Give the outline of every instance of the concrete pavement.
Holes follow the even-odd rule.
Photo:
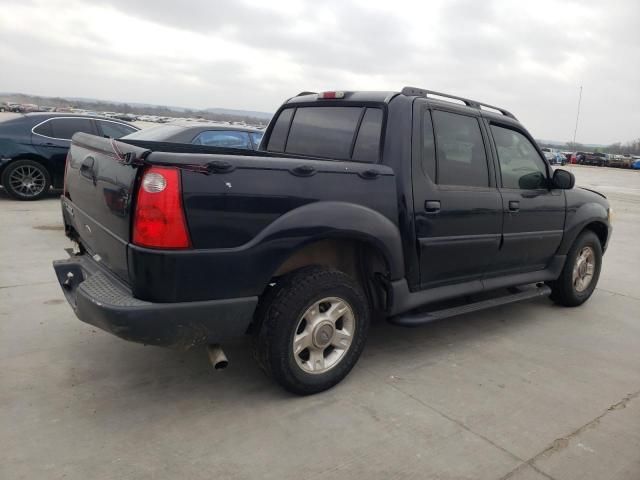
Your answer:
[[[66,303],[53,274],[50,261],[64,256],[63,248],[69,246],[63,234],[56,195],[39,202],[13,202],[0,190],[0,395],[0,479],[134,479],[365,478],[565,480],[640,479],[640,172],[571,166],[580,184],[597,188],[609,197],[616,212],[615,229],[597,291],[588,303],[577,309],[560,308],[543,299],[454,318],[413,330],[380,323],[374,325],[362,359],[344,382],[328,392],[304,398],[290,396],[264,377],[251,358],[248,340],[241,339],[225,347],[231,362],[228,370],[213,373],[203,349],[185,353],[128,343],[77,320]]]

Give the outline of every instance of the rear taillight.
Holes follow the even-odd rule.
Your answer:
[[[144,172],[138,192],[133,223],[133,243],[140,246],[154,248],[181,249],[190,248],[190,241],[181,196],[181,177],[180,172],[177,168],[165,167],[151,167]]]

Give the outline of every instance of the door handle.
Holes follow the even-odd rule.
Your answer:
[[[516,212],[520,210],[520,206],[519,201],[509,201],[508,206],[508,210],[511,212]]]
[[[441,207],[441,203],[440,201],[432,200],[427,200],[424,205],[425,211],[428,213],[433,213],[431,214],[437,213],[440,211]]]

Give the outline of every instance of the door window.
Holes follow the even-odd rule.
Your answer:
[[[501,127],[492,124],[491,128],[496,146],[500,167],[503,187],[514,189],[538,189],[545,188],[547,184],[547,171],[545,163],[533,145],[526,136],[517,131]]]
[[[75,133],[80,132],[92,134],[96,134],[93,124],[91,119],[75,118],[56,118],[51,120],[52,135],[54,138],[70,140]]]
[[[481,130],[477,119],[473,117],[435,110],[433,114],[433,121],[435,126],[437,162],[437,183],[441,185],[453,185],[479,187],[487,187],[489,183],[489,176],[487,160]]]
[[[115,122],[106,121],[102,121],[98,120],[97,122],[102,132],[102,135],[107,137],[114,138],[119,138],[134,132],[137,131],[136,129],[127,125],[122,124]]]

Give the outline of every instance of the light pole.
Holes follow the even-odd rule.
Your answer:
[[[575,129],[574,128],[573,144],[575,148],[576,142],[576,137],[578,125],[580,110],[581,100],[583,87],[581,84],[579,92],[579,98],[577,111]]]

